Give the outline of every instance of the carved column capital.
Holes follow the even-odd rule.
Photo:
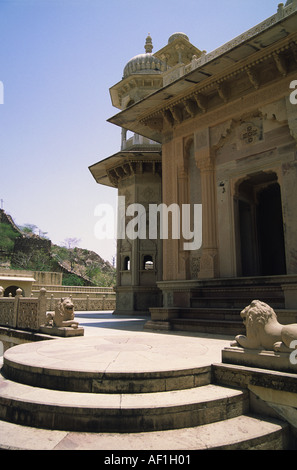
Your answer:
[[[214,169],[214,160],[212,156],[210,155],[207,157],[199,158],[196,158],[196,163],[201,172],[213,171]]]

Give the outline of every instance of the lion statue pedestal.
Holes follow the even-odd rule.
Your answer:
[[[54,313],[47,313],[46,318],[46,323],[40,327],[40,331],[47,334],[57,336],[63,336],[67,337],[72,336],[84,336],[84,330],[74,318],[74,306],[72,300],[68,297],[66,298],[62,298],[57,304]]]
[[[232,364],[289,372],[297,373],[297,324],[283,325],[278,322],[276,313],[270,306],[256,299],[240,313],[246,328],[246,335],[237,335],[229,348],[225,348],[222,352],[222,362]]]

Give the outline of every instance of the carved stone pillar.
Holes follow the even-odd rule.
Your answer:
[[[173,203],[177,203],[176,174],[176,169],[172,162],[175,161],[175,147],[173,141],[164,144],[162,148],[162,190],[163,194],[162,201],[168,207]],[[163,280],[167,281],[176,279],[178,270],[177,262],[178,244],[178,240],[168,237],[168,239],[163,239]]]
[[[186,164],[185,159],[183,159],[182,165],[178,167],[178,203],[180,210],[181,218],[182,220],[182,210],[183,204],[189,204],[189,187],[188,178],[189,178],[187,165]],[[189,251],[185,251],[183,247],[185,242],[182,231],[182,227],[180,225],[180,236],[178,244],[179,245],[178,268],[178,279],[190,279],[190,260]]]
[[[196,162],[201,174],[202,206],[202,256],[200,262],[200,271],[197,278],[214,278],[218,276],[218,255],[217,232],[216,194],[215,183],[215,171],[213,159],[209,152],[208,157],[199,158],[199,154],[196,154]]]

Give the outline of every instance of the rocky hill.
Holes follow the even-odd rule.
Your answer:
[[[84,285],[113,286],[115,282],[116,270],[109,262],[104,260],[95,252],[75,246],[77,240],[68,238],[63,246],[54,245],[45,235],[36,235],[41,232],[33,225],[27,225],[23,227],[18,227],[14,222],[11,216],[7,215],[2,208],[0,211],[0,265],[7,268],[32,270],[37,271],[44,271],[63,272],[63,285]]]
[[[70,283],[74,281],[72,274],[74,274],[85,280],[89,281],[94,285],[111,286],[115,284],[116,270],[109,262],[102,259],[98,254],[93,251],[76,247],[72,248],[63,247],[56,245],[52,245],[51,251],[53,259],[57,261],[67,272],[68,276],[64,273],[64,284],[66,284],[66,278]]]

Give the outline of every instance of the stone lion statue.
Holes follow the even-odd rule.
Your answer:
[[[78,322],[74,321],[74,306],[72,300],[69,297],[65,298],[61,298],[57,304],[54,313],[47,313],[47,324],[58,327],[68,327],[77,328],[79,324]]]
[[[231,343],[231,346],[239,346],[250,349],[261,349],[285,352],[291,351],[296,348],[291,346],[292,341],[297,341],[297,324],[283,325],[278,322],[276,313],[270,306],[265,303],[258,300],[253,300],[249,306],[242,310],[241,315],[244,324],[246,328],[246,335],[240,335],[236,336],[235,341]]]

